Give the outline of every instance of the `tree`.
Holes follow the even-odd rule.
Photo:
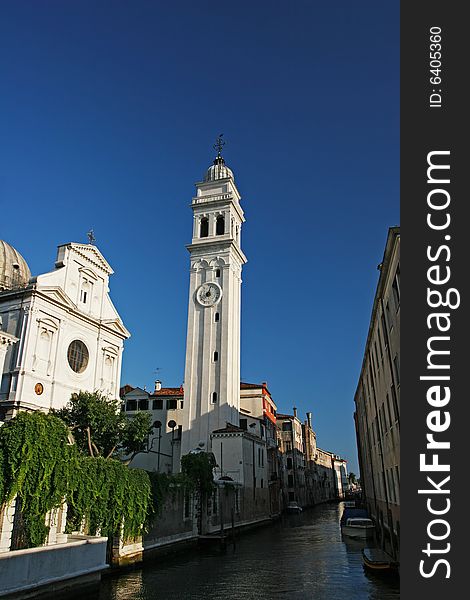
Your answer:
[[[63,408],[53,413],[63,420],[69,427],[79,450],[93,457],[100,456],[108,458],[119,453],[126,456],[131,455],[127,462],[131,461],[136,454],[144,449],[144,445],[152,431],[151,416],[149,412],[139,412],[131,419],[120,411],[120,404],[118,400],[109,399],[98,392],[93,393],[81,391],[72,395],[68,404]]]
[[[214,454],[201,451],[199,452],[191,452],[181,457],[181,470],[183,474],[188,480],[194,489],[203,493],[210,493],[213,488],[213,470],[216,465]]]

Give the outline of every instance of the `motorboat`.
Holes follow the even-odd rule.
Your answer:
[[[341,527],[343,535],[355,538],[364,539],[368,538],[373,537],[375,531],[375,527],[371,519],[362,517],[352,517],[345,520]]]
[[[292,501],[288,503],[286,510],[286,512],[291,513],[297,514],[302,512],[302,509],[297,502],[293,501]]]
[[[366,539],[374,535],[375,529],[373,522],[369,517],[367,511],[363,509],[351,507],[345,507],[341,517],[340,524],[343,535],[353,538]]]

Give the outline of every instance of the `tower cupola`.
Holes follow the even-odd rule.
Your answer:
[[[230,178],[235,179],[232,171],[225,163],[225,161],[221,154],[222,148],[225,144],[225,142],[222,138],[223,134],[220,134],[215,143],[213,148],[218,152],[212,164],[208,169],[204,177],[204,182],[217,181],[215,180]]]

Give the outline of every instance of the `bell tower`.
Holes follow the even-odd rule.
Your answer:
[[[190,253],[190,278],[185,373],[182,442],[181,451],[183,455],[196,448],[210,452],[210,435],[212,431],[226,427],[227,422],[238,426],[240,394],[240,307],[242,266],[246,263],[246,258],[241,249],[241,227],[244,220],[239,194],[232,171],[227,167],[221,153],[224,142],[219,137],[214,147],[217,153],[202,182],[196,183],[196,196],[192,198],[193,222],[193,235],[191,244],[187,246]]]

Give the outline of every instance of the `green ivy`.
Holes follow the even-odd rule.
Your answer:
[[[214,486],[213,479],[213,470],[216,465],[215,456],[211,453],[201,452],[188,453],[181,458],[181,467],[182,473],[185,477],[187,482],[187,486],[193,490],[196,490],[207,494],[212,492]]]
[[[0,430],[0,446],[3,457],[3,486],[2,503],[11,501],[15,495],[19,498],[22,508],[29,546],[37,546],[43,544],[48,534],[48,529],[45,524],[45,517],[47,512],[60,506],[67,494],[69,464],[73,453],[68,445],[68,429],[58,418],[39,412],[31,413],[21,412],[13,419],[4,423]]]
[[[84,520],[87,531],[91,534],[114,535],[123,527],[124,538],[139,536],[152,510],[152,498],[149,474],[139,469],[131,469],[116,460],[83,456],[78,451],[76,446],[68,444],[68,428],[59,418],[39,412],[30,413],[22,412],[0,428],[0,505],[11,500],[16,494],[21,503],[29,546],[38,546],[45,542],[48,532],[45,522],[47,512],[60,506],[65,499],[68,505],[67,531],[77,530]]]

